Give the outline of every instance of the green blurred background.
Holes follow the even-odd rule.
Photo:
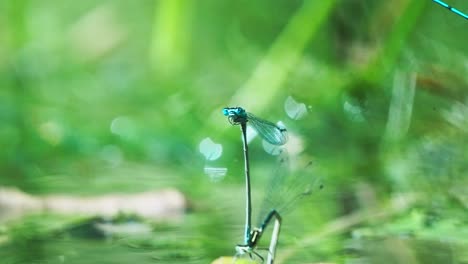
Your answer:
[[[0,224],[0,259],[5,263],[208,263],[220,256],[233,256],[235,245],[242,242],[244,212],[242,152],[238,127],[232,127],[220,112],[224,106],[241,106],[261,117],[275,122],[281,120],[288,128],[296,143],[300,157],[314,160],[314,172],[323,179],[326,188],[285,217],[278,251],[279,263],[468,263],[468,177],[468,48],[467,21],[428,0],[366,1],[349,0],[307,1],[219,1],[215,0],[195,1],[94,1],[2,0],[0,6],[0,186],[17,188],[32,195],[62,194],[89,197],[112,193],[136,193],[175,187],[186,195],[191,207],[180,221],[151,222],[152,234],[144,236],[115,236],[99,239],[74,235],[67,231],[88,221],[81,217],[35,214]],[[275,167],[275,158],[264,152],[260,139],[251,143],[254,197],[258,205],[270,173]],[[207,160],[199,151],[199,143],[208,137],[222,147],[222,156],[215,160]],[[304,106],[307,111],[301,118],[291,118],[285,110],[286,102]],[[205,173],[207,167],[227,168],[227,174],[214,179]],[[468,13],[468,1],[454,0],[450,4]]]

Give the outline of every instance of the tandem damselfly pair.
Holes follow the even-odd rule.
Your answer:
[[[252,209],[250,175],[250,168],[247,138],[247,125],[251,126],[264,140],[273,145],[280,146],[286,143],[288,138],[286,129],[266,120],[261,119],[239,107],[228,107],[223,109],[223,114],[228,117],[229,122],[234,125],[240,125],[242,135],[242,139],[244,154],[246,201],[246,205],[244,239],[244,243],[236,246],[236,255],[234,259],[247,256],[248,258],[255,259],[263,264],[264,258],[258,251],[258,245],[261,238],[269,224],[274,221],[273,229],[269,246],[267,250],[267,264],[273,264],[275,257],[276,249],[278,241],[282,219],[281,214],[291,209],[296,202],[303,197],[311,194],[316,190],[322,188],[317,179],[301,171],[297,173],[290,173],[287,167],[288,162],[288,158],[281,158],[279,166],[272,175],[270,181],[259,216],[259,224],[252,228]]]

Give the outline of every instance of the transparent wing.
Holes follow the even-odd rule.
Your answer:
[[[285,128],[281,128],[273,123],[259,118],[250,113],[247,113],[248,124],[254,128],[258,132],[261,137],[271,144],[276,145],[284,145],[287,141],[287,131]]]
[[[316,176],[312,174],[312,162],[295,169],[290,166],[290,161],[286,154],[280,154],[280,158],[278,165],[273,174],[265,193],[265,197],[261,207],[258,221],[260,225],[269,212],[274,209],[278,211],[283,216],[292,210],[304,199],[311,196],[321,189],[323,188],[322,181]]]

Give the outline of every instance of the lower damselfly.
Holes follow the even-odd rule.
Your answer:
[[[251,232],[247,238],[247,243],[236,246],[236,254],[235,259],[245,257],[263,263],[264,259],[260,251],[259,243],[267,228],[273,223],[273,227],[269,245],[267,249],[267,254],[266,263],[273,264],[275,260],[277,246],[283,217],[298,205],[300,200],[310,196],[323,187],[318,178],[311,174],[310,169],[312,163],[310,162],[305,166],[297,166],[293,168],[284,152],[282,152],[278,166],[269,177],[268,184],[265,192],[264,199],[259,211],[257,225],[252,228]]]
[[[467,14],[452,6],[440,0],[433,0],[433,2],[434,2],[445,8],[454,13],[466,19],[468,19],[468,14]]]

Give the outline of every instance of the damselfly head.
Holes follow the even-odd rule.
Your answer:
[[[243,108],[239,107],[226,107],[224,108],[223,109],[223,115],[228,116],[244,116],[246,115],[246,111]]]
[[[239,107],[227,107],[223,109],[223,115],[227,116],[230,123],[234,125],[235,125],[248,122],[247,121],[247,116],[246,112],[243,108]]]

